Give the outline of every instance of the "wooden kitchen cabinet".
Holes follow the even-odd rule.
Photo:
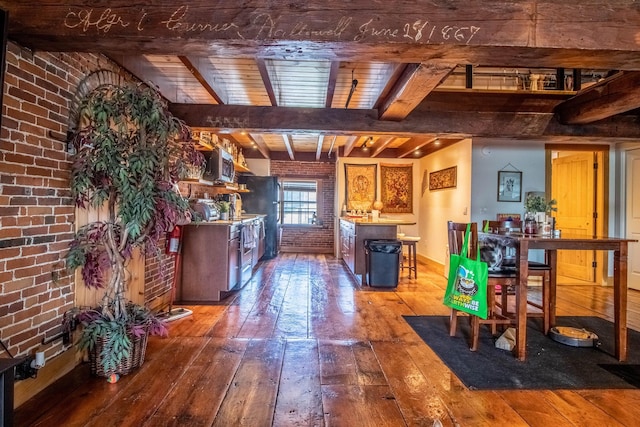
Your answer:
[[[355,238],[356,234],[355,227],[355,223],[342,220],[340,222],[340,233],[341,255],[344,262],[352,273],[355,274]]]
[[[397,239],[397,224],[413,224],[411,223],[394,223],[372,222],[356,220],[340,219],[340,250],[343,261],[356,278],[360,274],[363,285],[366,280],[366,257],[364,245],[364,241],[370,239]]]
[[[240,223],[216,224],[191,224],[184,227],[184,231],[182,251],[182,269],[180,286],[176,298],[182,302],[209,302],[220,301],[226,293],[237,287],[240,279],[239,273],[240,265],[239,261],[240,247]]]

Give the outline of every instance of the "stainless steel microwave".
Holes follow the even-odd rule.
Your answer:
[[[230,153],[225,150],[218,147],[213,150],[207,158],[206,168],[203,177],[203,179],[215,182],[230,183],[234,181],[235,175],[235,171],[233,157]]]

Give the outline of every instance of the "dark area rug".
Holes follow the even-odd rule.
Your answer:
[[[515,359],[511,352],[495,348],[495,339],[487,327],[482,325],[479,349],[475,352],[469,351],[469,323],[465,317],[458,320],[458,334],[454,337],[449,337],[449,316],[403,316],[423,340],[443,361],[469,389],[615,389],[640,387],[640,332],[628,330],[629,361],[620,364],[614,356],[614,332],[613,323],[597,317],[557,317],[557,325],[584,328],[597,334],[600,342],[599,347],[573,347],[553,341],[542,333],[541,319],[529,319],[527,334],[527,361],[521,362]]]

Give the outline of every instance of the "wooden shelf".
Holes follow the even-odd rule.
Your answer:
[[[181,182],[189,184],[195,184],[207,186],[211,187],[219,192],[230,193],[248,193],[251,191],[247,189],[240,189],[237,185],[229,183],[225,184],[215,183],[212,181],[201,179],[183,179],[179,181]]]
[[[209,186],[215,186],[217,185],[213,182],[208,180],[200,179],[192,178],[194,179],[187,178],[185,179],[181,179],[180,182],[190,183],[191,184],[192,183]]]
[[[247,168],[247,167],[236,162],[234,162],[234,168],[237,172],[246,173],[250,173],[250,169]]]

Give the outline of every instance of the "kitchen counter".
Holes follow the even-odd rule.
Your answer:
[[[342,259],[354,276],[360,275],[363,286],[366,281],[366,259],[364,245],[365,241],[371,239],[397,239],[397,226],[402,225],[413,225],[416,223],[412,221],[382,218],[377,220],[369,220],[365,218],[343,217],[340,220],[340,251]]]
[[[239,289],[249,281],[258,262],[264,253],[264,215],[244,215],[237,219],[193,222],[184,227],[182,247],[182,267],[180,283],[176,291],[178,301],[185,303],[206,303],[220,301],[232,291]]]

